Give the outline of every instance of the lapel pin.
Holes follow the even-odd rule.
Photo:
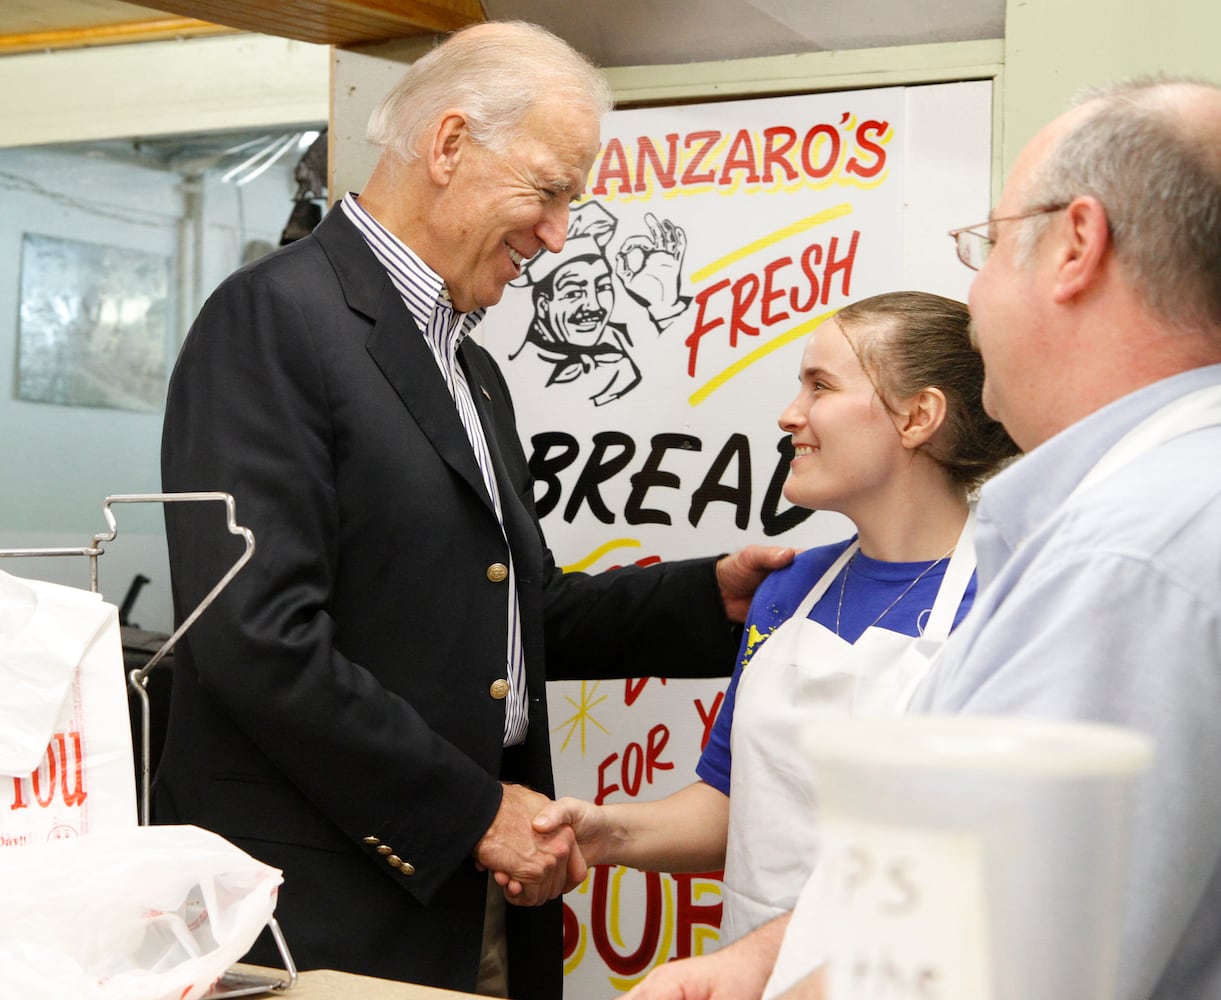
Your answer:
[[[486,399],[491,400],[491,396],[485,387],[480,383],[480,389],[482,393]]]

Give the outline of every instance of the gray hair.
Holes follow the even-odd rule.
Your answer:
[[[419,141],[449,107],[465,111],[473,139],[495,152],[502,152],[515,137],[517,129],[529,110],[543,98],[587,105],[600,120],[613,106],[609,85],[597,67],[557,36],[538,26],[519,21],[474,24],[454,34],[412,64],[371,115],[366,136],[371,143],[393,150],[405,161],[419,157]]]
[[[1174,90],[1198,86],[1221,91],[1215,84],[1190,78],[1162,76],[1135,79],[1081,93],[1073,104],[1095,104],[1096,110],[1060,139],[1036,173],[1031,188],[1035,205],[1068,203],[1080,195],[1095,196],[1105,207],[1117,260],[1153,314],[1181,331],[1221,328],[1221,134],[1193,129],[1172,98]],[[1050,216],[1036,217],[1022,232],[1020,250],[1027,254],[1050,222]]]

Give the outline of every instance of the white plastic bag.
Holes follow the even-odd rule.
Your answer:
[[[117,609],[90,591],[0,574],[0,848],[17,847],[114,828],[133,828],[137,822],[133,757]]]
[[[194,1000],[205,996],[216,980],[249,949],[272,915],[282,875],[217,835],[193,826],[160,826],[108,832],[0,852],[0,997],[36,1000]]]

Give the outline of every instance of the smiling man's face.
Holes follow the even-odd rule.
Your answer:
[[[465,137],[465,147],[450,182],[445,259],[432,264],[445,280],[455,307],[464,312],[495,304],[502,296],[506,285],[521,274],[522,262],[541,252],[558,252],[565,243],[571,202],[581,194],[600,143],[600,122],[587,109],[558,100],[543,102],[527,113],[519,132],[503,151],[494,152]]]

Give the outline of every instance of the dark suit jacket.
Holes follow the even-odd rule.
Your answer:
[[[161,451],[166,491],[223,490],[235,495],[238,520],[256,535],[255,556],[178,645],[168,736],[156,782],[156,819],[211,828],[285,872],[276,916],[301,968],[329,967],[469,991],[475,980],[488,878],[474,868],[470,852],[497,812],[502,776],[553,794],[544,677],[719,676],[731,669],[736,639],[721,610],[710,559],[587,576],[559,574],[542,536],[507,388],[491,356],[469,340],[460,352],[493,456],[509,542],[499,526],[461,423],[432,356],[389,279],[340,208],[333,210],[313,234],[235,273],[210,297],[185,341],[170,387]],[[178,504],[165,507],[176,612],[181,620],[231,563],[242,544],[225,533],[218,504]],[[561,995],[561,909],[554,903],[536,910],[508,909],[512,993],[529,1000]],[[504,706],[489,690],[505,674],[506,590],[488,569],[511,554],[517,570],[528,678],[530,725],[525,747],[502,753]],[[259,947],[251,958],[272,963],[276,953]]]

